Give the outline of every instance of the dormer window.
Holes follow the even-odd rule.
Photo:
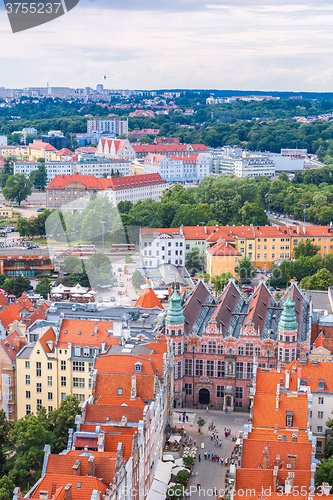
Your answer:
[[[287,411],[286,414],[286,427],[293,427],[293,412],[289,411]]]
[[[142,370],[142,364],[141,362],[137,362],[136,364],[135,362],[135,372],[141,372]]]
[[[319,380],[318,389],[318,390],[322,390],[322,392],[325,388],[325,384],[324,380]]]

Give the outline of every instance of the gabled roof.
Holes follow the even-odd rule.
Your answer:
[[[210,246],[207,250],[212,256],[219,257],[242,257],[242,254],[234,247],[224,240],[222,242],[218,242],[211,247]]]
[[[183,308],[183,312],[185,320],[184,329],[185,335],[188,335],[190,333],[198,318],[202,313],[205,317],[209,311],[207,307],[206,314],[203,310],[204,304],[209,304],[213,301],[213,297],[208,288],[204,283],[204,282],[200,280],[187,300]],[[200,332],[196,331],[197,335]]]
[[[51,145],[51,144],[40,141],[38,141],[31,143],[29,146],[30,149],[40,150],[53,151],[57,151],[56,148]]]
[[[264,332],[264,328],[268,311],[267,306],[268,308],[272,299],[271,294],[265,284],[261,283],[251,298],[251,302],[250,302],[247,316],[246,316],[244,324],[251,322],[255,324],[255,329],[260,332],[261,336],[262,336]]]
[[[311,468],[311,463],[312,443],[296,442],[289,442],[286,446],[286,442],[282,441],[270,440],[269,438],[266,440],[255,440],[243,439],[242,468],[261,468],[263,464],[263,453],[264,449],[268,449],[268,459],[269,457],[268,468],[273,469],[276,464],[276,455],[280,455],[280,462],[284,462],[288,463],[288,455],[297,455],[296,466],[296,470],[306,470]]]
[[[222,294],[218,304],[213,313],[209,321],[216,321],[218,330],[222,325],[222,331],[225,335],[228,329],[237,305],[242,298],[241,292],[239,290],[233,282],[229,282],[228,286],[226,288]]]
[[[293,412],[293,425],[294,429],[307,430],[307,416],[308,402],[306,394],[299,394],[295,397],[290,397],[285,393],[281,393],[278,399],[279,403],[278,410],[276,410],[276,394],[267,394],[261,393],[254,396],[253,427],[264,427],[274,429],[276,424],[279,429],[286,427],[286,412],[289,411]]]
[[[289,386],[292,391],[297,391],[298,379],[305,379],[306,385],[310,387],[312,392],[333,392],[333,363],[329,362],[319,362],[307,361],[306,364],[299,364],[296,359],[287,366],[290,371],[290,381]],[[324,391],[319,390],[319,381],[324,381]]]
[[[5,307],[9,305],[9,302],[5,295],[2,292],[0,295],[0,308],[1,308]]]
[[[16,353],[19,352],[20,348],[26,343],[26,341],[25,337],[21,335],[16,331],[10,333],[6,338],[2,340],[0,344],[3,350],[10,360],[10,361],[14,361],[16,357]],[[20,340],[15,340],[18,339]]]
[[[97,190],[102,190],[109,189],[111,185],[111,179],[105,178],[98,178],[93,175],[87,175],[75,173],[71,175],[59,175],[55,176],[53,180],[49,183],[46,189],[63,189],[70,183],[77,182],[75,183],[82,184],[86,189]]]
[[[20,313],[23,309],[29,310],[27,309],[32,309],[31,312],[35,311],[32,304],[28,298],[23,294],[21,297],[13,302],[0,312],[0,320],[3,326],[6,328],[15,320],[21,320]],[[43,318],[45,320],[45,314]]]
[[[149,283],[146,286],[143,290],[134,307],[141,307],[145,309],[151,309],[155,308],[164,309],[160,301],[157,297],[154,291],[151,287]]]
[[[48,342],[53,342],[53,347],[54,347],[56,336],[54,332],[53,328],[50,327],[39,339],[39,341],[42,346],[45,353],[49,353],[51,352]]]
[[[88,423],[105,423],[109,421],[112,422],[120,422],[123,416],[126,416],[128,422],[139,423],[140,419],[142,421],[144,408],[142,405],[136,407],[134,406],[105,405],[88,404],[86,405],[85,422]]]

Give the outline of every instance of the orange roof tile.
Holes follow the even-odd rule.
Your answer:
[[[110,397],[100,396],[96,402],[95,404],[100,405],[116,405],[123,406],[121,405],[128,406],[146,406],[146,404],[142,399],[137,397],[134,399],[128,397],[120,396]]]
[[[157,297],[154,291],[148,283],[146,286],[143,290],[141,294],[134,307],[141,307],[147,309],[152,309],[156,307],[161,309],[165,309],[164,308],[160,301]]]
[[[13,302],[0,312],[0,320],[3,326],[6,328],[17,319],[17,321],[21,320],[20,313],[23,309],[28,309],[32,308],[33,312],[36,309],[33,309],[33,305],[30,301],[24,294],[21,297]],[[44,317],[43,319],[45,319],[45,315]]]
[[[71,495],[72,500],[90,500],[93,490],[100,491],[102,495],[105,494],[107,488],[104,483],[95,477],[85,476],[87,477],[79,476],[74,476],[71,474],[50,474],[46,473],[34,491],[30,498],[40,500],[40,491],[48,491],[51,499],[51,491],[55,488],[56,490],[69,484],[72,485],[71,489],[72,497]]]
[[[31,143],[29,146],[30,149],[39,150],[53,151],[57,151],[56,148],[51,145],[51,144],[43,142],[44,141],[38,141]]]
[[[14,361],[16,357],[18,350],[19,349],[25,345],[26,341],[25,337],[21,335],[16,331],[11,332],[6,338],[1,341],[1,346],[6,355],[8,356],[11,361]],[[16,339],[20,339],[21,341],[16,344]],[[16,345],[18,346],[16,349]]]
[[[280,463],[282,462],[289,463],[288,455],[296,455],[296,470],[311,470],[311,459],[312,445],[311,443],[297,442],[289,442],[286,446],[286,442],[270,440],[255,440],[243,439],[242,468],[263,468],[263,451],[268,449],[268,468],[273,469],[277,464],[276,456],[280,455]]]
[[[262,428],[252,428],[252,431],[248,435],[248,440],[255,440],[262,441],[266,440],[273,441],[278,441],[281,433],[285,439],[284,443],[285,442],[291,442],[293,435],[295,431],[292,427],[292,429],[283,428],[283,432],[276,432],[272,429]],[[306,431],[298,431],[298,435],[297,442],[308,443],[309,441],[308,435]]]
[[[86,320],[82,320],[64,319],[62,322],[57,344],[57,347],[62,348],[66,347],[70,341],[73,345],[90,346],[101,346],[102,342],[106,342],[106,346],[119,345],[119,339],[113,337],[113,335],[108,330],[113,328],[113,322]]]
[[[5,295],[2,292],[0,295],[0,305],[1,307],[5,307],[9,305],[9,302]]]
[[[122,394],[127,397],[131,397],[132,377],[132,373],[126,374],[115,374],[107,372],[101,374],[97,373],[95,392],[95,397],[99,397],[102,395],[108,397],[114,397],[118,395],[118,389],[122,387]],[[155,381],[155,376],[151,374],[144,375],[136,374],[136,388],[137,396],[145,400],[152,400],[154,395]],[[100,359],[99,357],[96,362]]]
[[[241,257],[242,257],[242,254],[235,248],[234,247],[223,240],[222,242],[219,241],[215,244],[206,250],[213,256],[224,257],[228,256]]]
[[[86,408],[85,419],[85,423],[103,423],[107,422],[107,418],[112,422],[120,422],[123,416],[126,416],[128,422],[138,422],[143,419],[143,414],[144,408],[141,406],[137,407],[131,406],[105,405],[101,405],[87,404]]]
[[[306,385],[310,387],[312,392],[333,392],[333,363],[323,362],[319,362],[315,364],[311,361],[307,361],[306,365],[300,365],[297,361],[293,361],[288,367],[290,370],[290,380],[289,387],[291,391],[296,391],[298,383],[298,378],[305,379]],[[324,391],[319,391],[319,381],[324,381]],[[296,374],[293,369],[296,366]]]
[[[50,341],[51,341],[55,343],[56,337],[56,336],[52,328],[50,327],[39,339],[39,341],[42,346],[45,353],[50,353],[51,351],[49,345],[46,343]]]
[[[256,496],[258,500],[258,494],[262,495],[262,488],[266,489],[273,488],[273,469],[252,469],[237,469],[236,474],[236,491],[240,492],[240,490],[248,491],[251,490],[256,490]],[[311,470],[295,470],[294,473],[294,486],[300,487],[304,486],[305,487],[310,488],[311,476]],[[277,476],[280,486],[284,485],[290,471],[287,469],[280,469]]]
[[[304,430],[307,430],[307,414],[308,404],[307,395],[303,394],[292,394],[280,393],[279,398],[279,403],[278,412],[276,409],[276,394],[269,394],[261,393],[255,395],[254,399],[253,422],[253,427],[275,428],[276,424],[280,430],[281,429],[286,427],[286,412],[289,411],[293,412],[293,428]]]

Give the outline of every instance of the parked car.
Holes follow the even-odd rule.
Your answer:
[[[251,293],[254,292],[254,288],[252,287],[246,287],[248,288],[244,288],[243,291],[247,293]]]
[[[98,302],[101,303],[103,302],[103,298],[102,297],[98,297]]]
[[[106,303],[110,301],[109,297],[104,297],[104,302]]]
[[[115,302],[116,300],[114,296],[111,296],[110,298],[110,302]]]
[[[43,207],[37,209],[38,214],[39,213],[43,212],[45,209],[46,208],[41,208]]]
[[[117,287],[118,286],[118,282],[116,278],[114,278],[113,283],[114,287]]]
[[[120,287],[124,287],[125,286],[123,282],[120,282],[119,285]]]

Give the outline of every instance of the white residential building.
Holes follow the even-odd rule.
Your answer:
[[[100,133],[114,133],[118,135],[123,134],[128,134],[128,119],[123,120],[119,118],[115,118],[113,119],[103,120],[99,119],[87,120],[87,133],[90,134],[95,132]]]
[[[109,180],[110,188],[100,192],[100,196],[106,196],[116,207],[120,201],[129,201],[134,204],[139,201],[150,199],[157,201],[160,201],[163,191],[169,187],[167,183],[163,181],[159,174],[150,174],[146,175],[141,175],[113,178]]]
[[[263,155],[257,154],[251,155],[243,154],[243,156],[235,161],[235,173],[234,171],[235,176],[240,178],[247,177],[251,178],[255,177],[262,176],[272,177],[275,173],[275,165],[272,159],[267,155]]]
[[[181,183],[190,182],[200,182],[205,176],[209,175],[209,155],[204,154],[181,156],[167,156],[155,154],[149,154],[145,159],[144,168],[145,173],[159,173],[163,179],[172,182],[177,182]]]
[[[169,229],[165,228],[161,229],[145,228],[140,228],[140,247],[142,263],[144,268],[155,268],[162,264],[172,264],[178,266],[185,266],[185,240],[184,235],[181,229]]]
[[[127,176],[130,172],[131,164],[130,160],[114,159],[115,160],[110,159],[93,157],[87,161],[49,161],[45,162],[45,165],[47,173],[47,182],[51,182],[56,175],[72,175],[76,173],[87,175],[93,175],[98,178],[107,177],[118,172],[121,175]],[[32,171],[36,170],[41,163],[35,162],[14,162],[14,174],[23,173],[28,177]]]

